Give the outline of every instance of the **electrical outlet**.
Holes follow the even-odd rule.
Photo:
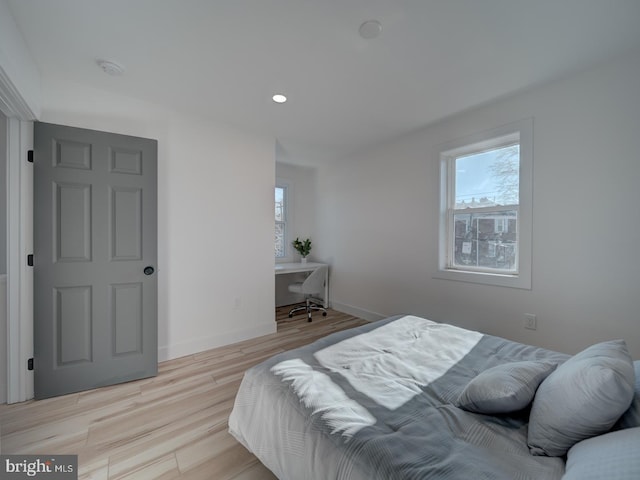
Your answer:
[[[532,314],[524,314],[524,328],[527,329],[532,330],[536,330],[537,328],[537,319],[536,315]]]

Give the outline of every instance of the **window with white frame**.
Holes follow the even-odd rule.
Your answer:
[[[441,191],[439,265],[437,277],[521,288],[531,288],[531,199],[532,145],[532,120],[525,120],[481,134],[452,142],[439,149],[441,176]]]
[[[282,258],[286,257],[286,243],[287,233],[286,224],[287,210],[286,206],[287,202],[287,190],[285,186],[276,186],[275,189],[275,258]]]

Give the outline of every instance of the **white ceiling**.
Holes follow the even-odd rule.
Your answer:
[[[55,76],[224,122],[248,131],[275,136],[288,160],[302,164],[316,157],[331,158],[421,128],[441,118],[583,68],[608,57],[640,48],[640,0],[7,0],[11,10],[44,80]],[[357,35],[360,23],[375,18],[384,25],[380,37],[368,41]],[[95,65],[98,58],[114,60],[127,67],[122,77],[109,77]],[[271,101],[272,93],[285,92],[290,101],[280,106]]]

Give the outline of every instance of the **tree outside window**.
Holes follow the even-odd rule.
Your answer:
[[[286,254],[286,187],[276,186],[275,189],[275,258],[284,258]]]

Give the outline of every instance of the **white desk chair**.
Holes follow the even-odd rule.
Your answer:
[[[328,267],[326,265],[317,268],[301,283],[290,284],[288,288],[290,292],[304,294],[306,297],[305,304],[294,308],[289,312],[289,318],[299,311],[306,311],[308,320],[308,323],[312,321],[311,313],[313,310],[322,311],[323,316],[327,315],[326,309],[310,300],[315,295],[321,294],[324,290],[324,284]]]

